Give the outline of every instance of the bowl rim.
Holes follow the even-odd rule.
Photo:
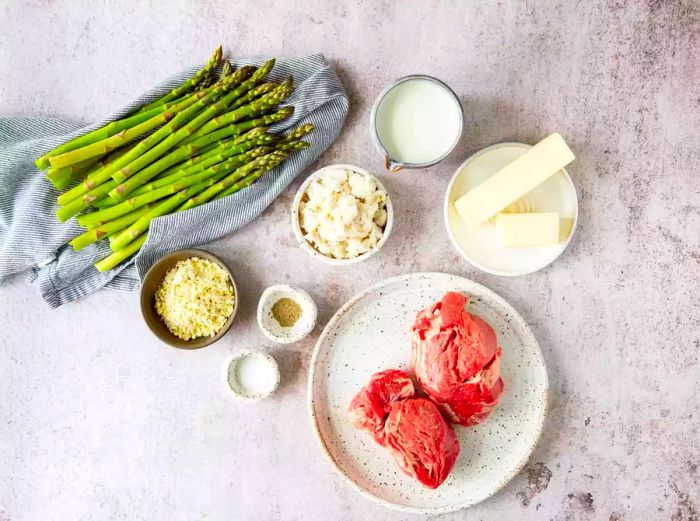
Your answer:
[[[384,158],[388,170],[393,171],[397,171],[400,169],[419,169],[428,168],[437,164],[445,160],[455,149],[459,143],[463,135],[465,118],[464,109],[458,95],[449,85],[435,76],[424,74],[412,74],[401,77],[384,87],[376,98],[372,106],[370,114],[370,131],[372,139],[376,149]],[[450,147],[444,154],[437,158],[425,163],[416,163],[402,162],[399,160],[391,157],[388,151],[381,141],[377,127],[376,117],[382,103],[389,92],[403,83],[411,80],[424,80],[433,82],[443,88],[453,99],[458,109],[460,122],[458,134]]]
[[[246,348],[227,356],[222,367],[222,375],[224,384],[229,393],[239,400],[246,402],[253,402],[265,399],[273,395],[278,388],[281,381],[281,374],[277,360],[270,354],[262,350],[250,348]],[[234,361],[238,361],[249,356],[260,356],[267,360],[274,369],[275,377],[275,381],[274,385],[268,393],[263,394],[256,396],[246,396],[235,391],[229,382],[229,376],[230,368]]]
[[[310,334],[316,325],[318,314],[318,308],[315,302],[309,293],[303,289],[298,287],[286,284],[273,284],[264,290],[258,302],[256,313],[257,322],[264,335],[269,339],[280,344],[290,344],[300,341]],[[266,302],[269,301],[271,294],[276,291],[279,291],[292,294],[299,294],[306,301],[311,315],[311,319],[308,326],[300,331],[296,336],[284,337],[276,335],[271,331],[265,327],[263,319],[263,309]]]
[[[201,349],[209,346],[221,339],[230,329],[239,308],[239,293],[237,284],[232,272],[223,260],[214,254],[207,251],[195,248],[188,248],[169,252],[152,264],[145,274],[140,290],[140,306],[142,318],[153,335],[168,346],[184,350],[192,350]],[[215,263],[223,269],[228,275],[233,287],[234,303],[233,311],[219,331],[213,336],[208,338],[202,337],[188,341],[180,340],[171,333],[167,336],[163,336],[152,327],[146,313],[146,306],[152,306],[153,295],[147,296],[144,290],[147,279],[155,277],[156,269],[172,259],[174,256],[186,255],[186,258],[200,257]],[[202,345],[188,345],[187,342],[195,342],[199,340]],[[161,279],[156,287],[160,287]]]
[[[445,192],[443,203],[443,220],[450,241],[462,258],[481,271],[489,274],[506,277],[515,277],[528,275],[542,270],[549,266],[564,253],[570,244],[577,228],[579,212],[578,197],[574,183],[566,168],[560,169],[564,174],[567,181],[576,197],[576,207],[570,231],[567,238],[562,244],[561,251],[547,263],[533,270],[509,271],[490,268],[473,259],[462,247],[457,240],[449,220],[450,195],[457,179],[463,169],[480,155],[506,146],[522,148],[526,150],[531,149],[533,145],[517,142],[502,142],[493,144],[477,151],[465,159],[457,168],[450,179]]]
[[[292,227],[297,242],[306,253],[326,264],[337,266],[344,266],[358,263],[365,260],[378,252],[386,242],[393,228],[394,216],[392,199],[387,189],[379,179],[365,169],[351,164],[338,163],[325,166],[311,173],[298,188],[292,203]],[[303,237],[299,220],[299,208],[301,199],[306,192],[311,181],[319,178],[332,169],[344,169],[353,171],[373,178],[379,187],[386,193],[385,208],[387,212],[387,221],[384,227],[383,234],[378,243],[367,252],[349,259],[338,259],[327,256],[318,251]]]

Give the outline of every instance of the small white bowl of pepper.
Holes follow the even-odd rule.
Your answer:
[[[274,285],[267,288],[263,293],[260,299],[257,310],[257,321],[264,334],[272,341],[283,344],[289,344],[302,340],[313,330],[317,317],[317,307],[310,295],[302,289],[286,285]]]

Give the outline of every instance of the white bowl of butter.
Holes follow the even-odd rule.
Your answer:
[[[448,186],[444,202],[444,218],[449,237],[454,246],[465,259],[479,269],[488,273],[504,276],[515,276],[528,274],[544,268],[560,256],[569,244],[576,228],[578,217],[578,203],[575,187],[566,169],[560,169],[503,209],[500,213],[477,225],[469,224],[458,211],[454,203],[528,151],[532,146],[520,143],[501,143],[486,148],[469,157],[456,171]],[[557,226],[551,227],[552,220],[558,219]],[[549,237],[553,233],[559,233],[557,238]],[[497,193],[504,192],[495,186]]]

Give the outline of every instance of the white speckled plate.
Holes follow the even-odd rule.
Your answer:
[[[415,273],[387,279],[356,295],[335,314],[324,329],[313,354],[308,385],[308,399],[310,411],[321,447],[341,476],[353,487],[366,496],[390,508],[416,513],[435,514],[459,510],[488,498],[508,482],[526,463],[537,441],[544,421],[548,387],[546,370],[539,346],[528,326],[509,304],[491,290],[462,277],[439,273]],[[347,420],[346,412],[351,399],[376,371],[391,368],[408,369],[410,358],[410,329],[418,311],[442,297],[448,291],[459,291],[470,297],[469,311],[484,318],[496,331],[499,344],[503,349],[501,369],[506,388],[498,407],[483,424],[472,428],[455,427],[461,446],[461,453],[450,476],[437,490],[429,490],[401,472],[388,451],[375,443],[367,433],[353,428]]]

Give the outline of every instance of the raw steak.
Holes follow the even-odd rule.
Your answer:
[[[386,436],[386,445],[403,471],[415,478],[428,488],[434,489],[441,485],[453,468],[460,451],[459,444],[453,428],[447,423],[434,403],[424,398],[410,398],[393,404],[385,426]]]
[[[390,412],[392,404],[397,401],[414,396],[415,390],[413,384],[408,374],[400,370],[391,369],[374,374],[370,380],[354,398],[349,407],[348,416],[353,425],[357,428],[367,430],[381,446],[385,446],[385,422]]]
[[[434,403],[427,399],[414,397],[415,390],[409,375],[403,371],[393,369],[376,373],[352,400],[348,413],[349,418],[355,427],[368,431],[379,444],[388,448],[399,465],[407,474],[417,479],[429,488],[436,488],[443,482],[450,472],[459,453],[459,445],[453,429],[445,420]]]
[[[463,294],[449,291],[442,300],[419,312],[412,330],[412,368],[421,387],[440,408],[450,421],[466,426],[474,425],[486,418],[496,405],[504,387],[499,370],[501,350],[497,345],[496,334],[484,320],[467,312],[465,308],[467,299]]]

